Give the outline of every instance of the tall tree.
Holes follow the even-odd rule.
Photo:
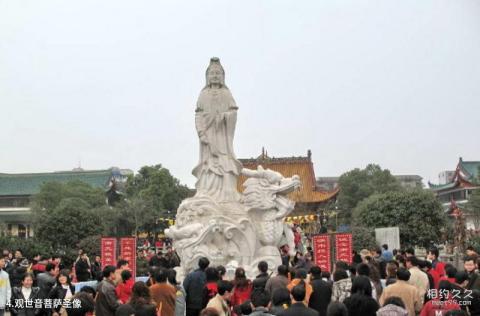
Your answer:
[[[401,191],[401,186],[398,180],[392,175],[388,169],[383,169],[378,165],[370,164],[364,169],[355,169],[347,172],[341,175],[339,181],[340,190],[337,201],[339,208],[343,211],[349,214],[356,207],[359,202],[373,194],[380,193],[385,193],[391,191]]]
[[[105,194],[101,188],[95,188],[88,184],[78,180],[74,180],[67,183],[53,182],[48,182],[42,185],[40,192],[35,195],[33,201],[33,207],[48,210],[52,210],[59,205],[64,198],[79,198],[87,202],[92,207],[99,207],[105,205]]]
[[[122,206],[123,212],[128,215],[135,230],[142,229],[148,232],[156,231],[157,227],[157,220],[162,217],[174,217],[177,209],[182,200],[188,197],[191,193],[189,189],[185,186],[180,184],[179,180],[172,176],[169,170],[159,165],[142,167],[136,175],[128,179],[127,184],[127,199]]]
[[[126,199],[117,204],[115,208],[110,211],[110,217],[112,220],[112,225],[107,226],[107,230],[110,235],[117,236],[123,236],[138,235],[139,232],[143,231],[150,232],[155,230],[155,224],[158,219],[158,214],[149,202],[140,198],[133,197],[130,199]]]
[[[374,229],[360,226],[355,226],[352,228],[353,242],[353,247],[356,251],[360,252],[363,249],[375,249],[379,247],[375,239],[375,236]]]
[[[102,234],[104,227],[101,210],[105,203],[105,194],[102,189],[94,188],[87,184],[79,181],[64,183],[53,182],[44,184],[41,188],[38,194],[34,196],[32,207],[33,219],[35,235],[40,241],[47,242],[55,248],[63,248],[68,247],[75,248],[78,241],[88,236]]]
[[[400,231],[400,237],[402,245],[421,246],[427,247],[432,243],[437,243],[441,241],[442,237],[446,230],[447,222],[447,217],[441,205],[432,192],[417,189],[397,192],[390,192],[373,195],[359,203],[354,212],[354,223],[356,226],[367,227],[370,229],[377,228],[398,226]]]

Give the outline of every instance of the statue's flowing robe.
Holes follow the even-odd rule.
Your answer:
[[[193,175],[197,177],[196,187],[197,195],[207,195],[219,202],[225,202],[238,201],[240,196],[237,190],[237,179],[240,174],[242,167],[241,163],[236,159],[233,149],[233,141],[236,123],[237,113],[235,101],[227,87],[217,88],[206,87],[201,93],[198,100],[195,121],[197,130],[200,140],[200,160],[197,166],[192,171]]]

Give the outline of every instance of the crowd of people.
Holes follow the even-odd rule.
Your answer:
[[[380,249],[372,251],[363,250],[359,253],[353,252],[351,265],[345,262],[335,262],[333,274],[323,270],[312,262],[313,255],[308,247],[305,254],[299,253],[287,264],[278,266],[276,273],[271,275],[266,262],[258,263],[258,276],[252,280],[247,279],[243,268],[238,268],[232,281],[223,280],[222,268],[209,267],[208,259],[202,258],[196,271],[189,274],[183,283],[186,295],[186,316],[274,315],[284,316],[313,315],[342,316],[398,315],[407,316],[480,315],[480,283],[478,269],[477,255],[472,248],[468,248],[463,271],[458,271],[452,264],[440,261],[438,249],[434,247],[428,250],[426,261],[416,257],[413,248],[402,251],[390,251],[386,244]]]
[[[87,315],[110,316],[241,316],[245,315],[260,316],[347,316],[394,315],[411,316],[480,315],[480,282],[478,254],[471,248],[467,249],[463,270],[458,270],[452,264],[440,261],[438,248],[429,249],[425,261],[416,256],[413,248],[402,251],[390,251],[387,245],[370,252],[365,250],[352,254],[352,263],[336,262],[332,272],[324,271],[314,264],[312,249],[307,247],[305,253],[299,252],[292,258],[286,259],[282,251],[282,263],[273,274],[264,260],[258,263],[258,275],[250,280],[242,267],[237,268],[232,280],[227,279],[225,267],[212,266],[207,258],[199,258],[197,269],[189,273],[182,282],[178,282],[175,268],[180,262],[173,250],[151,257],[148,281],[135,281],[127,261],[119,260],[116,266],[96,267],[97,257],[91,264],[87,255],[81,251],[71,270],[65,268],[59,257],[39,258],[30,261],[24,258],[19,250],[13,255],[8,250],[0,260],[0,316],[8,311],[14,316],[74,316]],[[95,278],[100,280],[96,287],[84,286],[77,293],[72,279],[80,280]]]

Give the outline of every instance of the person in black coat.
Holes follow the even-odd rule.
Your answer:
[[[6,272],[9,273],[10,279],[10,283],[12,288],[15,287],[21,287],[22,283],[23,277],[27,271],[28,265],[25,265],[23,261],[22,263],[24,264],[15,264],[14,263],[10,270]]]
[[[344,300],[343,304],[344,303],[348,310],[350,316],[376,316],[376,313],[379,308],[379,304],[372,297],[372,288],[370,280],[368,277],[361,275],[354,278],[351,290],[352,295]]]
[[[97,255],[95,258],[94,262],[91,265],[91,272],[93,280],[101,281],[103,277],[102,273],[101,262],[101,257]]]
[[[309,300],[309,307],[318,311],[320,316],[326,316],[327,308],[331,300],[332,292],[332,288],[330,284],[322,279],[320,267],[314,266],[310,269],[311,277],[311,285],[313,290]]]
[[[469,280],[469,274],[465,271],[458,271],[455,276],[455,283],[451,283],[454,293],[459,293],[457,301],[466,302],[460,306],[463,311],[471,313],[468,315],[476,316],[480,316],[480,292],[476,290],[468,291],[465,289],[467,285]]]
[[[56,281],[56,285],[52,289],[49,294],[49,298],[53,300],[60,299],[58,300],[70,299],[70,301],[75,293],[75,287],[71,283],[68,270],[62,270],[58,275]],[[62,306],[52,306],[51,313],[54,316],[59,316]]]
[[[82,253],[81,257],[79,258],[75,264],[75,272],[77,279],[78,282],[83,282],[88,281],[91,277],[91,269],[86,253]]]
[[[204,308],[203,295],[204,288],[206,284],[206,277],[205,270],[211,262],[205,257],[200,258],[198,264],[200,268],[188,274],[183,283],[184,288],[187,294],[186,299],[186,316],[198,316],[203,308]]]
[[[257,267],[260,273],[253,281],[253,287],[259,289],[265,289],[266,284],[270,276],[268,273],[268,263],[265,261],[260,261]]]
[[[47,263],[45,272],[39,273],[37,276],[36,281],[36,285],[40,288],[40,292],[41,298],[48,298],[48,295],[54,286],[56,282],[56,278],[59,272],[58,268],[52,263]]]
[[[278,316],[319,316],[319,313],[315,310],[311,308],[305,306],[303,302],[305,298],[306,294],[306,290],[304,285],[298,285],[293,287],[291,291],[292,300],[292,304],[289,308],[278,314]]]
[[[288,245],[285,245],[281,247],[281,255],[282,265],[284,265],[288,267],[290,266],[290,262],[289,247]]]
[[[274,315],[278,315],[287,309],[291,304],[291,300],[290,291],[286,288],[278,288],[273,291],[270,310],[270,313]]]
[[[11,304],[10,310],[11,316],[36,316],[40,313],[40,309],[35,307],[34,301],[40,298],[39,295],[40,291],[38,287],[32,287],[34,278],[32,273],[25,273],[21,281],[21,287],[13,287],[12,292],[10,304]],[[27,299],[31,303],[27,305]],[[23,303],[20,306],[20,302]]]
[[[356,250],[353,250],[352,253],[352,265],[355,266],[363,262],[362,258],[360,254],[358,254]]]

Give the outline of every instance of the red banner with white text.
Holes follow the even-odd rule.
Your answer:
[[[136,274],[136,238],[134,237],[129,237],[125,238],[121,238],[120,241],[120,255],[122,259],[127,260],[132,273],[132,276],[135,280]]]
[[[350,264],[352,263],[352,252],[353,248],[352,241],[352,234],[350,233],[343,233],[339,234],[335,234],[336,261],[341,261],[346,262]]]
[[[116,266],[116,248],[117,242],[116,238],[104,237],[105,238],[101,238],[101,262],[102,270],[106,265],[111,265]]]
[[[312,240],[313,244],[314,256],[315,264],[319,266],[323,271],[332,271],[331,266],[330,242],[330,236],[325,234],[326,235],[317,235],[313,236]]]

